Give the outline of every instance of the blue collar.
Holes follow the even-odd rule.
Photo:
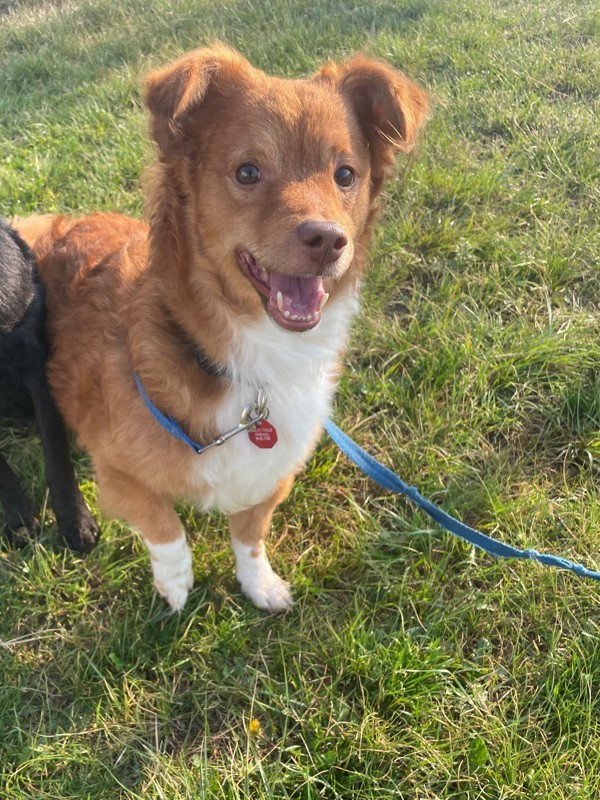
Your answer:
[[[138,374],[134,373],[136,385],[145,404],[155,420],[165,430],[180,441],[186,444],[199,455],[211,448],[225,443],[231,438],[238,434],[251,429],[257,424],[268,417],[269,411],[267,407],[267,395],[265,390],[261,389],[257,391],[256,400],[243,409],[238,426],[227,431],[206,444],[199,443],[190,438],[179,424],[170,416],[166,416],[153,404],[145,390]]]

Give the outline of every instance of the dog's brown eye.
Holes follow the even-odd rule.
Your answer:
[[[343,166],[338,168],[334,174],[334,179],[337,184],[341,187],[346,188],[350,187],[355,181],[355,173],[353,169],[347,166]]]
[[[252,164],[245,164],[238,167],[236,174],[236,178],[239,183],[243,185],[250,185],[259,182],[261,178],[261,173],[258,167]]]

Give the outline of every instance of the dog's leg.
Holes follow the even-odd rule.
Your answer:
[[[283,580],[273,571],[265,551],[265,540],[268,533],[272,516],[276,507],[288,494],[295,476],[291,475],[280,483],[275,493],[267,500],[249,509],[230,516],[229,523],[232,545],[236,560],[236,574],[245,595],[259,608],[272,612],[279,612],[291,609],[293,602],[288,583]]]
[[[60,532],[69,547],[78,552],[88,552],[95,546],[98,536],[98,526],[91,515],[79,490],[70,455],[68,437],[63,421],[53,401],[43,370],[28,384],[33,401],[45,459],[46,479],[49,487],[53,506]]]
[[[0,454],[0,502],[4,510],[5,518],[5,533],[9,541],[16,546],[22,546],[29,540],[30,536],[37,533],[39,525],[33,514],[32,504],[22,488],[16,476],[4,458]]]
[[[182,610],[193,585],[193,578],[191,553],[187,545],[185,532],[168,496],[158,494],[131,476],[114,469],[97,468],[97,478],[102,506],[113,516],[123,519],[139,533],[150,554],[155,587],[175,611]]]

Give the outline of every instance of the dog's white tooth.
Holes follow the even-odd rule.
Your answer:
[[[284,317],[287,319],[291,318],[291,313],[287,310],[283,311],[283,312]]]
[[[321,297],[319,305],[319,312],[323,309],[329,298],[329,295],[330,294],[326,293]]]
[[[277,295],[277,304],[278,308],[281,313],[284,313],[283,302],[282,292],[278,290]]]

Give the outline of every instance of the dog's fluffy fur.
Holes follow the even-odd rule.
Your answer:
[[[289,586],[273,572],[263,548],[270,520],[314,446],[333,396],[340,355],[357,301],[357,293],[378,198],[397,151],[410,151],[427,114],[426,93],[385,63],[359,55],[342,64],[328,64],[310,80],[293,81],[265,76],[232,49],[218,45],[191,53],[149,77],[145,97],[158,156],[148,191],[149,224],[110,214],[23,221],[22,232],[36,250],[48,297],[49,325],[53,348],[48,374],[60,408],[93,459],[102,502],[108,514],[126,519],[142,536],[149,550],[157,589],[176,610],[182,607],[193,582],[190,554],[173,503],[177,497],[227,513],[242,591],[259,607],[276,612],[291,607]],[[207,441],[238,424],[243,408],[253,401],[260,386],[268,391],[269,420],[276,428],[279,442],[271,449],[259,449],[243,434],[200,456],[159,427],[145,406],[133,380],[136,371],[153,403],[197,440]]]
[[[44,327],[43,290],[37,275],[34,257],[25,243],[8,224],[0,219],[0,416],[26,419],[36,417],[45,455],[46,473],[59,528],[66,542],[75,550],[87,551],[94,545],[97,535],[97,526],[88,511],[78,489],[70,459],[66,431],[50,394],[45,372],[47,349]],[[5,515],[5,534],[14,544],[23,544],[37,532],[38,526],[31,502],[5,459],[0,454],[0,499]]]

